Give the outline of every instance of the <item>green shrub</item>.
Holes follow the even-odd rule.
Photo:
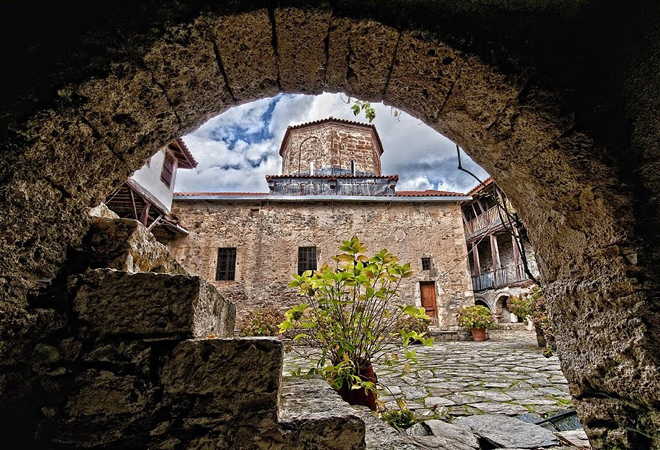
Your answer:
[[[241,336],[277,336],[279,333],[279,324],[285,320],[284,314],[278,310],[274,309],[265,309],[248,313],[244,321],[241,331]]]
[[[377,355],[388,358],[387,352],[398,352],[413,341],[420,341],[426,345],[432,345],[433,340],[420,335],[414,331],[402,332],[396,327],[400,318],[407,316],[428,319],[423,309],[411,305],[398,306],[395,301],[401,281],[414,275],[409,264],[398,265],[398,258],[384,249],[370,257],[365,254],[367,250],[356,236],[338,246],[341,253],[333,258],[333,267],[326,264],[314,271],[309,270],[300,275],[295,275],[289,286],[296,289],[305,302],[290,309],[285,313],[286,319],[280,325],[280,331],[300,330],[293,340],[321,350],[320,356],[314,358],[317,367],[310,372],[323,375],[335,390],[348,389],[353,390],[362,388],[375,393],[375,381],[364,375],[372,368],[372,362]],[[414,362],[416,358],[414,351],[407,350],[404,357]],[[411,370],[407,361],[403,370]]]
[[[427,336],[429,331],[430,318],[410,316],[407,315],[399,317],[396,328],[403,336],[414,332],[421,336]],[[412,340],[409,343],[415,345],[422,344],[422,341]]]
[[[470,329],[475,328],[491,328],[495,325],[495,321],[493,315],[487,307],[479,305],[475,305],[460,309],[458,321],[459,326]]]
[[[528,316],[533,317],[535,313],[537,301],[542,297],[541,289],[537,286],[534,286],[527,294],[517,297],[519,296],[512,297],[507,300],[507,306],[509,310],[522,319],[525,320]]]
[[[403,430],[409,428],[416,423],[413,412],[407,409],[402,409],[398,410],[394,410],[385,412],[381,414],[381,419],[393,427],[398,430]]]

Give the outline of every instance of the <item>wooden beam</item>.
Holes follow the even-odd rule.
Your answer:
[[[133,213],[134,211],[134,216],[135,220],[140,220],[138,215],[137,210],[135,199],[133,191],[130,187],[127,187],[129,191],[132,203]]]
[[[148,203],[147,202],[141,212],[139,220],[142,224],[146,227],[148,223],[150,204]]]
[[[480,274],[480,264],[479,257],[478,246],[474,241],[472,244],[473,267],[473,272],[476,277]]]

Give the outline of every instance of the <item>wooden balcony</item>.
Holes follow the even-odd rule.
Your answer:
[[[465,228],[466,240],[489,229],[493,229],[502,223],[499,216],[497,207],[492,207],[484,212],[484,213],[469,221],[464,227]]]
[[[528,278],[524,271],[523,264],[518,264],[517,271],[515,266],[508,266],[500,268],[495,271],[490,271],[482,273],[478,275],[473,275],[472,280],[473,290],[476,292],[485,290],[491,288],[495,288],[504,286],[518,282],[527,280]]]

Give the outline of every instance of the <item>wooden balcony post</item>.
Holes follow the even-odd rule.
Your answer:
[[[473,267],[474,276],[478,276],[480,273],[480,265],[478,247],[474,241],[472,244]]]
[[[514,227],[514,234],[512,235],[513,257],[514,258],[515,276],[516,280],[521,280],[522,276],[520,272],[520,257],[518,244],[518,240],[517,233]]]

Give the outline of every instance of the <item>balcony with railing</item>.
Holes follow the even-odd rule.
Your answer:
[[[529,278],[525,273],[523,264],[518,264],[517,271],[515,266],[508,266],[500,268],[494,271],[489,271],[476,275],[472,275],[472,282],[474,292],[485,290],[491,288],[501,287],[518,282],[527,280]]]
[[[465,224],[465,230],[466,238],[469,238],[485,230],[494,228],[502,222],[498,213],[498,207],[492,207],[484,212],[484,213],[471,220]]]

